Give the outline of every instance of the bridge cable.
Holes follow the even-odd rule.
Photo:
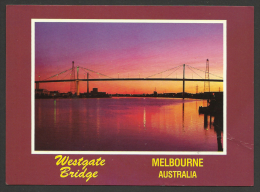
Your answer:
[[[68,73],[68,74],[64,76],[61,80],[63,80],[71,73]],[[72,72],[72,69],[71,70]]]
[[[95,78],[93,75],[89,74],[89,77],[92,77],[92,79],[96,79]]]
[[[68,71],[72,69],[71,67],[70,69],[63,71],[50,77],[43,80],[43,81],[46,80],[50,79],[51,78],[55,77]]]
[[[177,67],[174,71],[165,77],[166,78],[175,72],[178,68]],[[181,66],[182,65],[178,66],[181,67]]]
[[[89,73],[89,77],[93,77],[91,78],[95,79],[95,77]],[[88,71],[83,68],[82,68],[84,71],[88,73],[90,71]],[[99,78],[100,80],[100,77]]]
[[[106,77],[113,79],[113,78],[110,77],[101,73],[99,73],[95,71],[82,67],[78,66],[81,68],[94,73],[99,74]]]
[[[201,78],[203,79],[204,78],[199,75],[194,71],[192,70],[194,69],[189,68],[191,67],[187,65],[190,70],[191,70],[197,75]]]
[[[146,77],[147,78],[160,74],[171,70],[179,67],[183,65],[179,65],[179,66],[169,69],[166,70],[155,74],[150,76]]]
[[[194,69],[201,71],[205,73],[206,71],[201,70],[191,66],[187,65],[188,66]],[[209,74],[217,77],[223,79],[223,77],[218,76],[211,73],[209,73]]]

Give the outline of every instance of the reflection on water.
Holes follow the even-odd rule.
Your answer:
[[[146,124],[146,112],[144,107],[144,113],[143,118],[144,128]]]
[[[42,150],[69,151],[218,151],[222,151],[222,131],[223,117],[219,116],[210,116],[198,113],[198,107],[205,105],[205,101],[201,100],[189,100],[161,98],[110,98],[96,99],[37,99],[35,102],[35,150]]]
[[[182,104],[182,131],[185,132],[184,127],[185,124],[184,119],[184,101]]]
[[[56,124],[56,100],[54,100],[54,124]]]

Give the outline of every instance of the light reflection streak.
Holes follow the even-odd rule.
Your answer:
[[[56,124],[56,100],[54,100],[54,124]]]
[[[144,110],[143,121],[144,127],[146,127],[146,111],[144,107]],[[145,130],[146,130],[146,129],[145,128]]]
[[[42,124],[42,108],[41,103],[42,103],[40,99],[39,103],[38,107],[39,105],[38,110],[38,114],[39,124]]]
[[[183,100],[182,107],[182,131],[185,132],[184,125],[184,102]]]
[[[122,145],[126,142],[132,142],[133,149],[138,151],[143,139],[144,143],[148,141],[154,141],[154,143],[158,143],[169,150],[186,150],[193,149],[200,146],[199,150],[212,150],[213,145],[216,141],[216,137],[214,121],[215,117],[211,116],[211,124],[209,117],[198,113],[198,108],[203,102],[202,100],[197,102],[192,102],[188,100],[183,101],[176,99],[169,99],[165,100],[161,99],[154,106],[154,100],[152,97],[147,104],[139,99],[129,99],[124,99],[129,102],[129,106],[125,106],[125,102],[122,102],[115,99],[120,105],[116,111],[109,109],[112,100],[99,99],[51,100],[37,100],[38,104],[35,111],[42,115],[36,121],[36,126],[39,130],[44,128],[44,131],[38,132],[38,136],[41,140],[48,140],[48,146],[52,144],[54,149],[57,146],[63,147],[65,141],[74,141],[75,149],[88,150],[92,149],[90,143],[94,143],[97,148],[106,146],[108,142],[113,141],[116,147],[121,150]],[[56,137],[48,138],[49,133],[55,134]],[[50,111],[47,105],[51,106],[51,116],[47,115]],[[51,117],[50,121],[46,122],[47,117]],[[206,129],[203,125],[203,119],[206,124]],[[122,115],[121,110],[127,112]],[[139,150],[151,149],[147,147]],[[222,138],[219,133],[220,143]],[[149,132],[145,131],[149,128]]]
[[[97,102],[96,116],[97,118],[97,135],[99,140],[100,132],[100,113],[99,115],[100,105],[99,107],[100,103],[100,99],[98,97]]]

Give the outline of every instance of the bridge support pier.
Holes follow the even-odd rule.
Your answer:
[[[89,94],[89,81],[87,81],[87,89],[87,94]],[[89,79],[89,73],[87,73],[87,80]]]
[[[77,96],[79,96],[79,80],[78,82],[79,76],[79,66],[77,66],[77,79],[76,83],[77,91]]]
[[[76,85],[77,89],[77,96],[79,96],[79,81],[77,79],[76,83],[77,87]]]

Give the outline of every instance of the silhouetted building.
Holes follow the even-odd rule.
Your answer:
[[[205,92],[204,95],[211,99],[223,100],[223,92]]]
[[[90,92],[93,93],[98,93],[98,88],[92,88],[94,89]]]
[[[35,89],[35,95],[40,96],[47,96],[49,93],[49,91],[45,89]]]
[[[60,96],[60,93],[57,91],[50,91],[50,94],[48,95],[56,97]]]
[[[90,94],[90,97],[98,97],[96,98],[101,97],[109,97],[107,93],[105,92],[98,92],[98,88],[93,88],[93,89]]]

